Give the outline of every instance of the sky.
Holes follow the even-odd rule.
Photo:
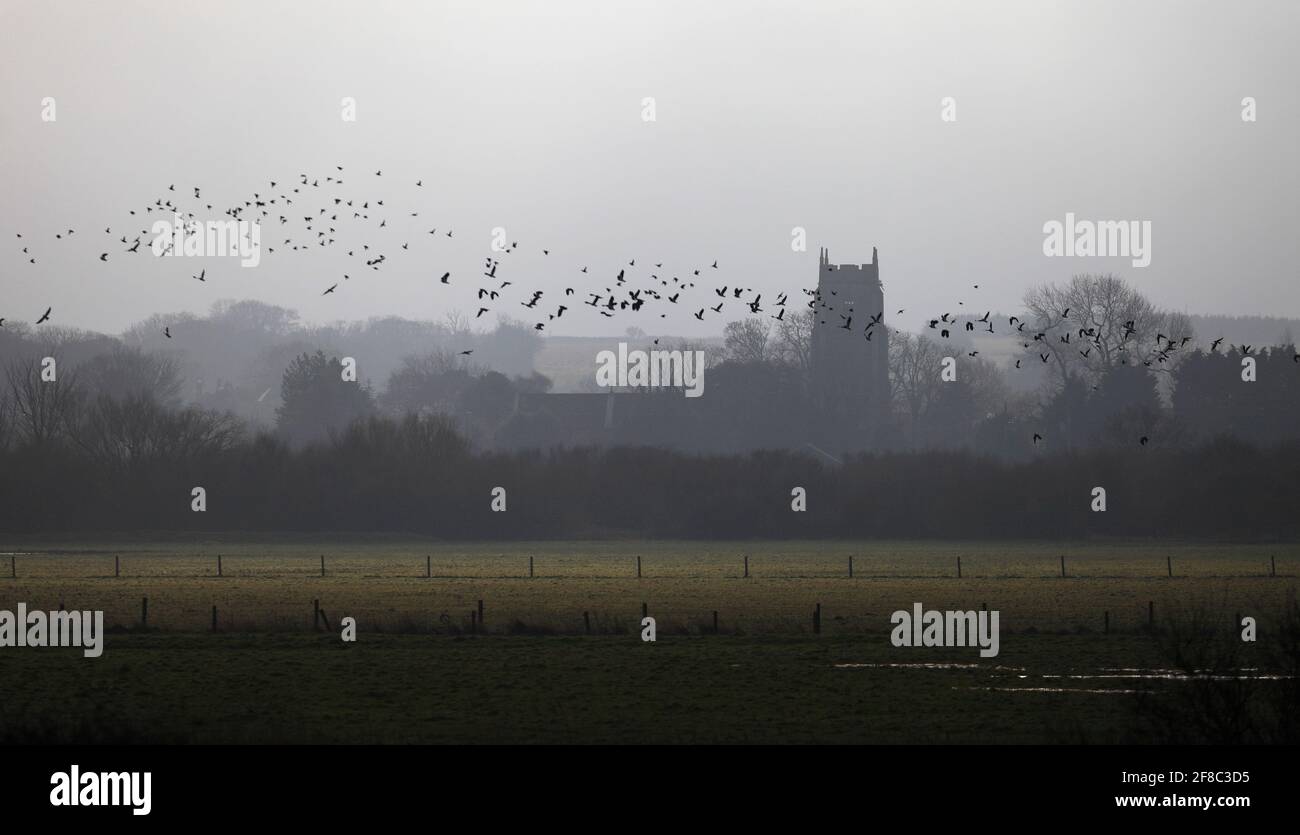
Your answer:
[[[1162,306],[1189,313],[1300,316],[1299,5],[1293,2],[617,2],[226,2],[4,2],[0,2],[0,317],[30,322],[52,306],[52,324],[116,333],[157,312],[204,313],[217,299],[248,298],[295,309],[309,323],[391,316],[437,320],[454,310],[474,316],[486,258],[513,284],[475,324],[485,328],[501,313],[530,322],[566,303],[569,313],[547,322],[546,335],[614,335],[628,327],[687,336],[717,335],[727,321],[751,314],[741,302],[695,317],[719,285],[796,298],[816,283],[818,247],[828,247],[832,262],[867,262],[878,247],[889,323],[911,329],[943,311],[1017,310],[1026,288],[1087,272],[1118,272]],[[118,238],[138,236],[148,221],[128,212],[199,188],[216,209],[299,185],[299,175],[345,180],[309,189],[294,205],[315,210],[337,193],[386,204],[338,235],[339,245],[288,251],[267,222],[260,265],[248,269],[232,258],[163,258],[126,253]],[[1080,219],[1151,222],[1151,264],[1139,269],[1123,257],[1047,258],[1043,225],[1070,212]],[[698,282],[681,299],[606,318],[581,303],[586,288],[601,294],[620,269],[642,284],[651,274]],[[379,271],[362,265],[362,242],[387,255]],[[519,247],[505,256],[490,249],[497,226]],[[343,98],[355,99],[355,122],[341,118]],[[791,248],[795,228],[806,230],[806,251]],[[1241,119],[1247,96],[1255,98],[1255,122]],[[545,293],[539,308],[523,307],[536,289]],[[948,97],[955,103],[955,122],[941,118]]]

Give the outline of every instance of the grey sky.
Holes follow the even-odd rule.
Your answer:
[[[631,258],[683,277],[719,258],[695,292],[703,304],[718,283],[794,295],[815,282],[818,246],[829,246],[833,261],[867,261],[879,247],[889,322],[913,329],[925,315],[958,310],[1014,309],[1027,286],[1080,272],[1119,271],[1161,304],[1191,313],[1300,315],[1298,5],[1293,2],[753,3],[711,2],[220,3],[5,2],[0,22],[0,317],[31,321],[52,304],[55,323],[115,332],[155,312],[204,312],[216,298],[252,298],[296,309],[310,322],[393,314],[434,320],[453,307],[469,313],[495,225],[521,244],[501,274],[558,302],[565,286],[602,290]],[[222,207],[305,173],[322,179],[343,164],[347,187],[387,201],[386,269],[366,271],[340,250],[264,255],[260,268],[242,270],[234,259],[156,259],[122,254],[118,235],[147,225],[128,216],[175,186]],[[1083,219],[1152,221],[1153,263],[1136,270],[1124,259],[1046,259],[1041,226],[1068,211]],[[548,333],[616,335],[632,324],[652,333],[715,334],[743,305],[698,322],[684,302],[606,319],[579,305]],[[512,297],[497,309],[525,320],[535,316]],[[956,98],[958,122],[940,121],[940,99]],[[1242,97],[1257,98],[1258,122],[1240,120]],[[339,118],[344,95],[358,100],[356,123]],[[808,251],[790,251],[794,226],[807,228]],[[655,97],[657,122],[641,121],[642,98]],[[46,95],[57,100],[57,122],[39,118]],[[334,295],[319,295],[346,272],[353,276]],[[427,237],[433,227],[456,229],[452,240]],[[31,266],[19,250],[29,239],[39,262]],[[445,269],[458,278],[449,289],[436,281]],[[69,226],[78,232],[70,243],[52,239]]]

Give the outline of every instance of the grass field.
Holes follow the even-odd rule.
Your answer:
[[[1300,547],[1251,545],[787,542],[782,543],[612,542],[454,544],[387,540],[321,543],[287,540],[255,542],[5,542],[0,560],[0,607],[103,609],[111,633],[102,659],[84,659],[78,650],[0,649],[0,741],[361,742],[1109,742],[1141,738],[1133,709],[1134,693],[1178,694],[1187,685],[1166,672],[1157,638],[1145,632],[1151,602],[1159,622],[1195,610],[1230,632],[1237,614],[1256,616],[1265,631],[1295,592]],[[939,609],[997,609],[1001,619],[1001,654],[982,660],[975,649],[894,648],[889,641],[890,613],[916,603]],[[335,632],[312,632],[315,599],[336,626],[344,615],[357,618],[359,640],[345,645]],[[638,635],[642,602],[659,623],[659,642],[644,645]],[[484,600],[484,628],[470,635],[470,613]],[[141,597],[149,597],[148,631],[139,629]],[[821,603],[822,632],[813,635],[812,612]],[[218,609],[218,634],[210,634],[213,605]],[[19,576],[8,578],[10,553]]]

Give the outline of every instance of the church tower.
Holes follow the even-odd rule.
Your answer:
[[[818,287],[812,310],[814,314],[811,345],[813,399],[820,411],[827,443],[837,443],[841,449],[859,449],[870,446],[877,430],[882,429],[889,418],[888,335],[885,329],[883,287],[879,275],[878,253],[874,247],[870,264],[831,264],[826,248],[820,250]]]

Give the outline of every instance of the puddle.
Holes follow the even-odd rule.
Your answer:
[[[1079,694],[1116,695],[1129,695],[1147,692],[1142,690],[1115,688],[1075,688],[1053,687],[995,687],[991,686],[981,687],[959,687],[955,686],[951,689],[964,690],[978,690],[992,692],[1023,692]]]
[[[1052,681],[1157,680],[1186,682],[1201,681],[1279,681],[1296,679],[1290,675],[1262,673],[1258,668],[1239,668],[1234,674],[1205,671],[1189,673],[1180,670],[1153,668],[1102,668],[1096,673],[1068,674],[1030,674],[1025,668],[999,665],[986,665],[975,662],[916,662],[862,663],[845,662],[833,664],[839,669],[871,668],[880,669],[949,670],[976,670],[988,672],[991,678],[997,678],[999,673],[1014,673],[1019,680],[1037,679]],[[953,689],[976,689],[1009,692],[1049,692],[1112,694],[1148,692],[1115,688],[1077,688],[1042,686],[1004,687],[993,686],[976,687],[963,686]]]
[[[1023,667],[990,666],[972,662],[899,662],[897,663],[839,663],[832,665],[836,668],[883,668],[947,670],[952,669],[985,669],[993,671],[1024,671]]]
[[[1039,677],[1046,679],[1076,679],[1080,680],[1099,679],[1138,679],[1184,681],[1215,681],[1286,680],[1295,677],[1276,674],[1240,674],[1236,675],[1224,674],[1211,674],[1207,672],[1200,672],[1189,674],[1182,671],[1168,670],[1136,670],[1129,672],[1105,672],[1097,674],[1044,674]]]

